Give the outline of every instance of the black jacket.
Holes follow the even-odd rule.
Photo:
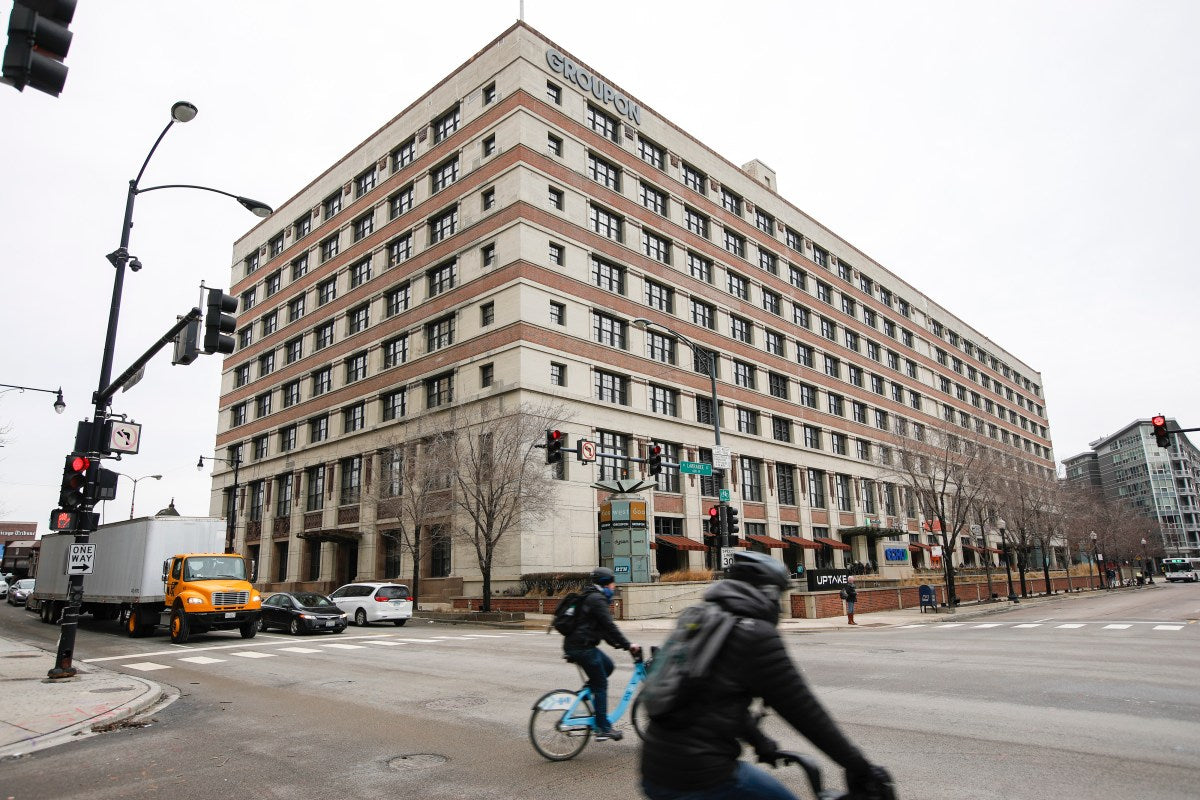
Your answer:
[[[613,620],[608,599],[597,586],[591,585],[584,590],[583,597],[577,610],[578,620],[575,630],[563,639],[563,651],[581,650],[597,646],[601,640],[608,642],[614,648],[628,650],[631,644],[617,627]]]
[[[776,626],[779,614],[778,603],[769,600],[755,588],[741,581],[721,580],[703,595],[741,618],[733,628],[708,679],[681,713],[649,724],[641,754],[641,775],[652,784],[673,789],[694,789],[716,785],[732,776],[742,749],[739,740],[750,739],[750,702],[758,697],[821,750],[850,772],[865,772],[870,766],[862,754],[843,734],[811,692],[788,655]]]
[[[857,598],[857,591],[855,585],[851,583],[847,583],[843,588],[844,598],[842,598],[848,602],[856,602]]]

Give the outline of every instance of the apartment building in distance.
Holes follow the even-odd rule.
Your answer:
[[[241,461],[236,546],[258,560],[266,586],[330,588],[353,578],[402,579],[413,572],[375,498],[388,491],[389,453],[453,409],[480,403],[563,403],[570,411],[569,441],[588,438],[604,452],[643,457],[650,442],[662,444],[668,461],[712,462],[714,414],[733,457],[727,483],[742,520],[742,544],[811,567],[880,560],[870,526],[906,531],[914,557],[928,556],[930,541],[905,494],[881,476],[878,457],[890,436],[939,427],[977,432],[1049,477],[1055,469],[1040,373],[785,200],[765,163],[736,166],[523,22],[518,22],[310,183],[235,244],[231,291],[241,299],[237,350],[224,361],[217,447]],[[543,525],[515,531],[503,541],[493,575],[495,588],[511,586],[522,573],[587,569],[596,563],[597,480],[644,473],[612,458],[585,465],[570,457],[557,473],[556,514]],[[715,481],[667,469],[649,494],[659,570],[704,564],[703,518],[717,496]],[[449,519],[424,531],[422,595],[455,584],[477,594],[480,574],[470,547],[448,535]],[[214,474],[212,513],[227,514],[233,481],[228,465]],[[713,408],[705,351],[716,354],[719,406]],[[986,531],[969,548],[995,546]]]
[[[1165,554],[1171,557],[1200,558],[1200,453],[1184,433],[1172,433],[1170,448],[1158,448],[1150,418],[1134,421],[1115,433],[1090,443],[1089,451],[1064,460],[1067,481],[1101,490],[1108,500],[1126,502],[1139,513],[1157,521]],[[1173,431],[1181,429],[1176,420],[1168,418],[1167,429]]]

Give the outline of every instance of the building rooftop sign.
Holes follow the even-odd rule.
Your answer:
[[[557,50],[551,48],[546,51],[547,63],[553,71],[562,75],[564,79],[575,84],[586,93],[590,92],[598,101],[611,106],[620,114],[635,124],[640,125],[641,109],[636,103],[609,85],[603,80],[588,71]]]

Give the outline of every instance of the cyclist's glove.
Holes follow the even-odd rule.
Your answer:
[[[847,786],[850,790],[850,796],[856,800],[895,800],[896,796],[892,779],[885,768],[875,765],[869,765],[866,770],[847,771],[846,778]]]

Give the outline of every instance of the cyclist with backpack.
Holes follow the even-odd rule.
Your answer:
[[[635,655],[640,652],[640,647],[630,642],[614,623],[610,608],[615,577],[612,569],[598,567],[591,572],[592,585],[583,590],[574,606],[575,625],[564,635],[563,650],[567,660],[577,664],[584,670],[593,697],[596,732],[595,741],[618,740],[623,738],[622,732],[613,729],[607,715],[607,696],[608,676],[613,672],[614,662],[598,646],[602,640],[617,649],[626,650]]]
[[[894,799],[888,771],[871,763],[844,735],[812,693],[788,655],[777,628],[781,593],[790,584],[786,566],[766,554],[738,551],[724,579],[706,591],[703,599],[736,618],[703,676],[671,689],[671,696],[649,706],[656,690],[653,666],[642,695],[652,718],[646,730],[640,765],[643,793],[652,800],[795,800],[795,795],[768,773],[740,760],[742,740],[754,746],[760,762],[773,764],[785,758],[770,739],[760,732],[749,705],[756,696],[846,770],[846,779],[853,798]],[[656,659],[657,663],[671,646],[669,639]]]

